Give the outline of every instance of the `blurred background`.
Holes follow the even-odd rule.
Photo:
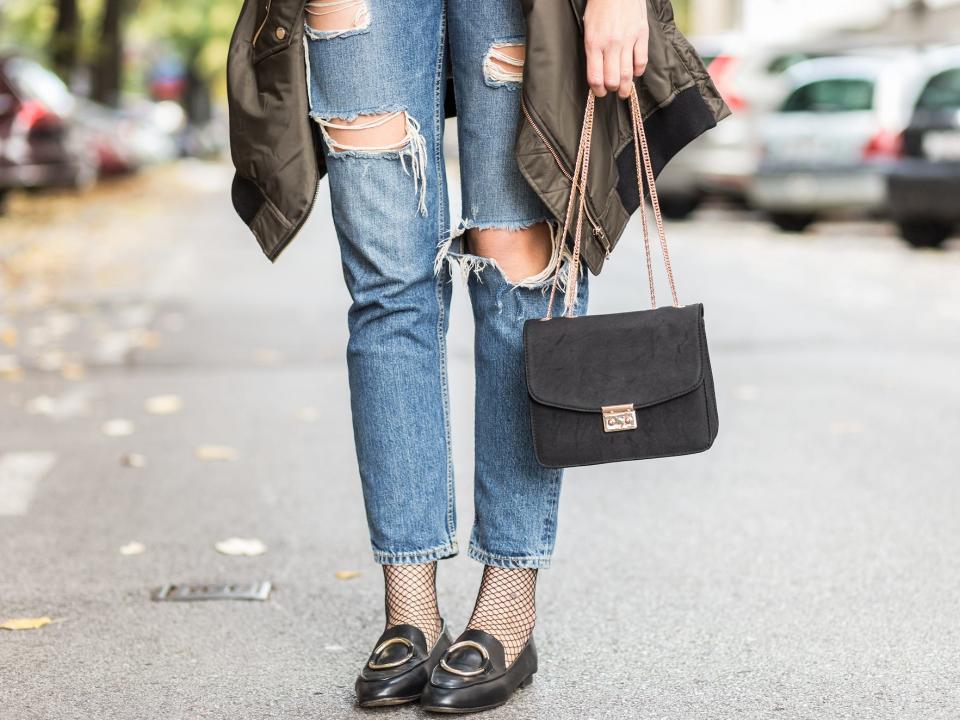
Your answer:
[[[735,114],[681,152],[659,181],[681,301],[704,303],[721,423],[717,444],[706,455],[567,471],[554,566],[538,580],[540,672],[534,685],[490,718],[949,719],[960,717],[960,482],[960,31],[960,0],[676,0],[677,16]],[[381,572],[372,564],[355,459],[344,350],[348,306],[325,180],[299,239],[271,267],[231,206],[223,66],[241,0],[0,0],[0,716],[17,720],[95,718],[364,717],[352,709],[352,681],[383,621]],[[462,280],[456,277],[449,341],[451,418],[461,547],[466,546],[472,517],[473,319]],[[635,219],[589,293],[592,313],[644,308],[642,237]],[[453,628],[468,619],[480,568],[461,557],[440,567],[440,607]],[[275,584],[266,601],[154,602],[157,588],[215,589],[223,598],[263,581]],[[454,221],[460,206],[455,121],[448,121],[445,150]],[[414,706],[392,712],[403,718],[422,717]]]
[[[953,233],[958,223],[956,166],[960,158],[958,119],[960,76],[960,3],[949,0],[857,0],[847,2],[776,0],[682,0],[675,3],[680,25],[692,38],[736,116],[682,154],[665,176],[663,194],[671,218],[685,218],[705,203],[722,200],[757,212],[781,230],[801,233],[822,218],[882,218],[893,223],[908,244],[940,247]],[[59,0],[53,2],[3,1],[0,5],[0,142],[0,209],[10,192],[63,188],[87,189],[101,178],[136,172],[141,168],[186,157],[216,158],[225,152],[224,69],[227,47],[237,11],[237,0]]]

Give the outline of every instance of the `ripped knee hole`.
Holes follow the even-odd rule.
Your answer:
[[[389,113],[361,115],[349,120],[339,118],[317,119],[328,145],[333,152],[353,151],[395,151],[401,149],[410,143],[410,123],[405,111],[398,110]]]
[[[329,35],[326,37],[335,37],[329,33],[343,33],[366,28],[370,23],[370,12],[366,0],[309,0],[305,5],[305,11],[307,15],[307,23],[310,28]]]
[[[426,142],[418,122],[403,109],[383,113],[359,114],[352,119],[315,117],[327,146],[334,155],[377,157],[395,157],[399,159],[405,172],[413,177],[415,187],[419,188],[418,212],[426,216],[426,188],[425,175],[427,162]]]
[[[524,229],[527,233],[534,233],[531,245],[518,255],[515,248],[511,251],[508,244],[476,242],[476,233],[512,234],[518,231],[505,229],[468,227],[460,234],[439,243],[434,266],[435,273],[439,273],[445,262],[453,269],[457,265],[465,280],[471,273],[479,276],[489,267],[494,268],[511,287],[543,288],[551,284],[556,274],[560,289],[565,287],[566,278],[560,271],[561,262],[569,256],[569,251],[561,241],[559,224],[547,221]],[[459,240],[459,250],[454,250],[453,242]],[[545,259],[541,250],[547,250]],[[537,247],[542,242],[546,243],[544,247]],[[545,231],[546,236],[539,235]]]
[[[488,82],[497,84],[516,83],[521,82],[523,77],[523,68],[525,63],[526,49],[525,44],[517,43],[498,42],[491,45],[484,59],[483,69],[485,78]]]

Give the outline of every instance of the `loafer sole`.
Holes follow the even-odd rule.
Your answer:
[[[421,696],[419,695],[397,698],[390,697],[371,700],[357,703],[359,707],[366,708],[385,707],[407,704],[418,701]]]
[[[512,697],[512,692],[509,697],[500,702],[484,706],[474,707],[454,707],[421,705],[422,709],[429,712],[448,714],[461,714],[486,711],[505,705]],[[526,687],[532,684],[535,672],[529,675],[525,678],[516,686],[515,691]]]

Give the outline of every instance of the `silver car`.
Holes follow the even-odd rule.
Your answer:
[[[778,111],[766,117],[760,126],[762,160],[748,193],[750,205],[767,213],[772,221],[784,231],[801,232],[823,215],[879,213],[885,204],[886,190],[885,176],[903,151],[903,133],[923,80],[918,54],[906,51],[880,56],[820,58],[799,64],[786,71],[794,87]]]
[[[690,144],[667,165],[658,180],[658,189],[664,213],[673,218],[687,217],[707,197],[718,196],[740,203],[745,201],[750,184],[759,164],[760,148],[757,127],[762,118],[779,107],[791,86],[783,74],[792,65],[825,53],[814,41],[803,45],[760,45],[756,39],[737,34],[695,38],[694,43],[705,62],[716,86],[733,112],[731,116]]]

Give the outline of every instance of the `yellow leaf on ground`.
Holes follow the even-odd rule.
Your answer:
[[[5,327],[0,333],[0,340],[6,347],[16,347],[19,340],[19,334],[17,329],[12,327]]]
[[[232,461],[236,459],[237,454],[235,449],[228,446],[208,445],[198,446],[195,452],[197,458],[206,461]]]
[[[349,570],[343,570],[335,572],[335,577],[340,580],[350,580],[359,577],[361,573],[359,571]]]
[[[37,629],[53,622],[49,617],[44,616],[39,618],[20,618],[10,619],[0,623],[0,629],[13,630],[22,630]]]
[[[68,362],[61,368],[61,375],[64,379],[74,381],[83,379],[86,374],[86,370],[83,364],[78,362]]]
[[[130,453],[122,456],[120,461],[122,466],[134,468],[142,468],[146,466],[146,459],[144,455],[136,453]]]
[[[265,553],[267,549],[264,543],[258,539],[254,538],[240,538],[235,537],[215,543],[215,549],[222,554],[234,556],[244,556],[251,557],[261,555]]]
[[[17,368],[5,369],[0,366],[0,378],[12,382],[18,382],[24,379],[25,374],[22,368]]]
[[[21,380],[24,374],[18,358],[13,355],[0,355],[0,378],[13,381]]]
[[[181,411],[183,404],[182,399],[176,395],[160,395],[149,398],[145,404],[145,408],[148,413],[158,415],[164,415],[171,414]]]
[[[124,556],[131,556],[143,554],[146,549],[145,545],[142,543],[134,541],[122,546],[119,550],[120,554]]]
[[[131,435],[134,431],[134,426],[132,422],[126,419],[118,418],[105,422],[102,426],[102,432],[106,435],[112,437],[122,437]]]

